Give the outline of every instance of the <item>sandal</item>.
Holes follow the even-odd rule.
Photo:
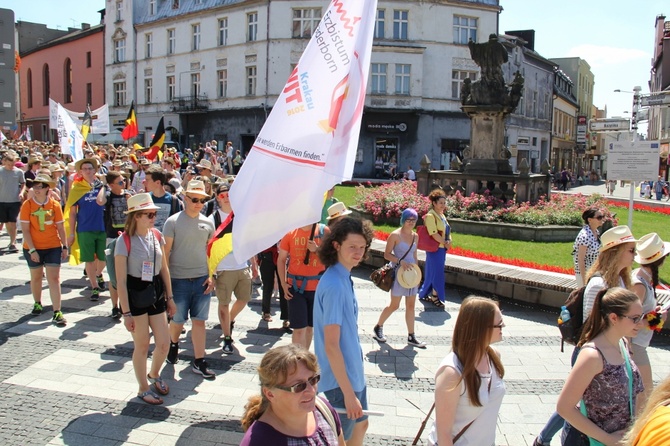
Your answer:
[[[163,404],[163,401],[161,397],[156,394],[150,389],[142,393],[138,393],[137,397],[146,403],[152,405],[158,405]],[[148,398],[153,398],[151,399],[146,399]]]
[[[444,308],[444,303],[440,301],[438,297],[433,296],[429,301],[434,305],[439,308]]]
[[[268,322],[272,322],[272,318],[270,314],[271,313],[263,313],[262,318],[263,321]]]
[[[282,324],[282,327],[285,332],[290,334],[294,332],[293,331],[290,326],[290,322],[288,320],[284,320]]]
[[[149,383],[153,385],[156,392],[162,395],[167,395],[169,392],[169,388],[167,384],[163,381],[161,377],[155,378],[153,378],[148,375],[147,374],[147,378],[149,382]]]

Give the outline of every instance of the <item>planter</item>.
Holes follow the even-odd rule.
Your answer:
[[[537,226],[514,224],[498,222],[489,222],[473,221],[451,218],[449,222],[452,231],[457,234],[465,234],[511,240],[543,242],[570,242],[574,241],[581,227],[575,226],[561,226],[557,225]],[[358,208],[351,207],[352,215],[361,218],[368,219],[377,224],[386,224],[400,227],[399,218],[381,218],[377,220],[373,219],[371,214],[366,213]],[[416,224],[423,224],[420,221]]]

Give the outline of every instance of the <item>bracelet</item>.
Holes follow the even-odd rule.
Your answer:
[[[68,246],[64,245],[62,245],[62,249],[65,250],[69,250]]]
[[[173,296],[169,296],[165,298],[166,302],[168,302],[173,299]]]
[[[132,317],[132,314],[129,312],[125,312],[127,313],[123,313],[122,315],[125,319],[126,318]]]
[[[30,249],[29,249],[28,253],[31,254],[36,252],[36,249],[34,248]]]

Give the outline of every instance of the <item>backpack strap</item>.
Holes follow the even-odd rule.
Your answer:
[[[316,396],[315,401],[315,406],[324,417],[333,431],[336,436],[338,435],[336,423],[333,415],[330,409],[324,401],[318,396]]]
[[[128,255],[129,256],[130,256],[131,244],[131,239],[129,235],[124,231],[121,235],[124,241]]]
[[[170,215],[175,215],[173,214],[177,213],[179,208],[178,199],[175,194],[171,194],[172,199],[171,202],[171,206]]]

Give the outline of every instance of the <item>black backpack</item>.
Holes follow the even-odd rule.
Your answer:
[[[559,317],[558,327],[561,333],[561,352],[564,352],[564,342],[575,346],[579,341],[582,333],[583,325],[583,315],[584,295],[587,284],[571,292],[568,297],[564,305],[570,313],[570,320],[564,321]],[[596,273],[591,277],[597,277],[601,275]]]

